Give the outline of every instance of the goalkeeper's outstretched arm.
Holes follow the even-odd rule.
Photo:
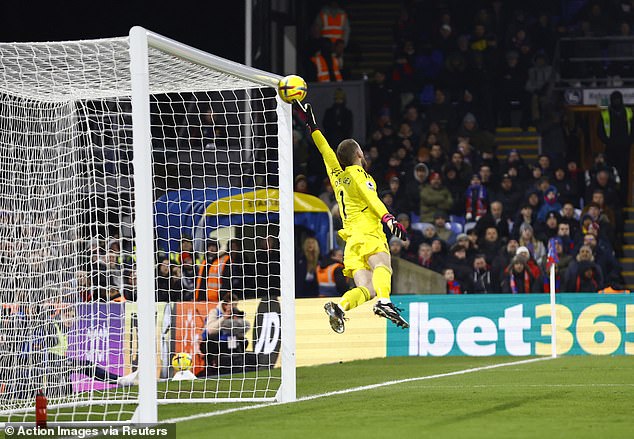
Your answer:
[[[365,203],[389,229],[394,236],[403,239],[407,239],[405,228],[389,212],[377,195],[374,181],[362,168],[358,168],[358,173],[353,171],[350,175],[352,180],[359,190],[355,191],[362,197]],[[330,146],[316,123],[311,104],[302,104],[297,101],[294,101],[295,106],[306,116],[306,125],[310,130],[314,141],[324,160],[327,173],[333,187],[336,187],[335,180],[343,171],[342,167],[335,153]],[[354,160],[348,161],[352,164],[362,166],[363,162],[362,160],[363,154],[357,142],[352,142],[356,147]]]
[[[319,151],[323,158],[327,173],[330,178],[337,175],[343,171],[335,153],[329,144],[316,123],[311,104],[302,104],[295,100],[295,104],[306,117],[306,126],[310,129],[312,138]]]

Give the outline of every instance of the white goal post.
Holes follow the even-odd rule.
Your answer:
[[[291,107],[276,96],[279,76],[226,60],[135,26],[127,37],[79,41],[36,43],[0,43],[0,300],[0,423],[33,421],[35,395],[43,390],[49,401],[49,422],[157,422],[158,404],[216,402],[295,401],[294,212]],[[194,362],[189,371],[196,379],[175,381],[171,358],[182,351]]]

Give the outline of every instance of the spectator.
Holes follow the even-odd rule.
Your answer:
[[[499,238],[497,228],[493,226],[488,226],[485,230],[484,236],[478,240],[478,248],[479,252],[485,256],[487,264],[491,264],[496,256],[499,252],[499,248],[503,246],[503,242]]]
[[[327,205],[329,209],[332,209],[335,204],[336,206],[336,201],[335,194],[329,179],[325,178],[322,183],[323,191],[318,197]]]
[[[346,67],[345,54],[345,42],[341,39],[335,41],[332,49],[333,65],[335,61],[339,70],[344,81],[350,79],[350,69]]]
[[[609,187],[616,191],[620,186],[621,178],[616,168],[607,164],[605,153],[596,153],[592,166],[583,172],[585,186],[588,188],[598,183],[597,176],[600,171],[606,171],[606,174],[601,178],[602,184],[601,183],[602,188]],[[618,194],[615,194],[613,201],[618,202]]]
[[[528,166],[524,160],[516,149],[513,149],[509,151],[506,161],[502,164],[501,168],[501,172],[508,174],[517,181],[522,182],[529,178],[530,171]],[[516,171],[512,171],[513,168]]]
[[[544,222],[538,222],[536,225],[534,230],[536,238],[543,242],[547,246],[549,239],[556,237],[558,235],[560,216],[558,212],[552,211],[548,213]]]
[[[447,162],[447,158],[440,144],[435,144],[431,146],[429,153],[429,158],[427,162],[427,167],[433,172],[442,173],[443,170]]]
[[[319,293],[320,297],[341,297],[348,289],[348,284],[343,272],[343,250],[339,249],[331,249],[328,254],[328,258],[323,261],[317,266],[316,271],[317,278],[319,285]]]
[[[435,92],[434,102],[430,106],[426,114],[428,120],[438,122],[440,128],[450,133],[454,132],[456,126],[455,115],[455,111],[444,90],[438,89]]]
[[[489,267],[486,261],[485,255],[479,254],[474,257],[472,276],[470,282],[466,287],[466,293],[471,294],[487,294],[499,292],[499,285],[496,285],[496,279],[493,273],[489,269]]]
[[[483,237],[487,228],[492,227],[496,229],[499,238],[505,241],[509,238],[509,221],[507,216],[505,215],[504,210],[503,203],[499,201],[493,201],[490,205],[489,211],[482,217],[477,222],[475,226],[476,231],[479,237]]]
[[[156,292],[155,296],[157,302],[165,302],[169,301],[170,293],[170,279],[171,275],[170,270],[170,260],[166,258],[161,260],[157,266],[156,275],[156,285],[155,283]]]
[[[404,227],[407,233],[407,240],[405,240],[403,244],[407,254],[407,258],[413,261],[416,257],[417,252],[420,245],[424,240],[423,234],[419,230],[412,228],[411,223],[410,216],[405,213],[400,213],[397,217],[397,221]]]
[[[557,190],[555,186],[549,186],[547,190],[544,192],[543,201],[544,201],[539,210],[537,214],[537,220],[540,222],[544,222],[548,214],[552,212],[558,213],[562,208],[561,202],[559,204]]]
[[[565,253],[570,255],[574,254],[575,250],[575,245],[574,241],[571,236],[570,229],[570,224],[562,222],[558,224],[558,228],[557,237],[561,239],[562,246]]]
[[[582,269],[586,266],[590,265],[593,269],[592,277],[598,286],[595,291],[598,291],[604,284],[604,278],[602,270],[595,262],[593,251],[589,246],[584,245],[579,248],[579,251],[575,258],[570,262],[564,280],[564,286],[563,290],[567,292],[576,292],[578,288],[577,285],[577,281],[581,282],[584,273],[579,270],[579,264],[583,264]],[[581,274],[582,278],[578,278]]]
[[[520,227],[520,236],[518,242],[520,246],[526,247],[529,251],[533,259],[539,261],[546,253],[544,245],[541,241],[537,240],[534,234],[534,230],[532,226],[527,223],[523,223]]]
[[[533,276],[527,265],[527,260],[524,256],[516,255],[511,261],[511,263],[505,273],[501,283],[501,289],[503,293],[518,294],[526,294],[543,292],[540,283],[540,279]]]
[[[540,119],[540,110],[542,106],[542,101],[546,93],[548,84],[551,79],[552,71],[552,67],[548,64],[546,56],[544,53],[537,53],[533,58],[533,66],[528,69],[528,78],[525,87],[526,91],[529,93],[531,118],[534,126],[537,126]]]
[[[516,251],[516,254],[524,257],[527,261],[527,266],[533,276],[538,279],[542,276],[542,272],[537,260],[533,257],[528,248],[524,246],[519,246]]]
[[[601,112],[601,118],[597,128],[597,135],[604,144],[605,148],[606,161],[609,166],[614,166],[624,181],[621,187],[620,197],[623,206],[627,204],[626,196],[629,185],[629,173],[630,153],[631,145],[634,139],[634,130],[632,130],[632,125],[633,113],[631,108],[624,105],[623,100],[623,94],[619,91],[613,91],[610,96],[610,102],[609,107]]]
[[[337,88],[334,92],[334,103],[325,112],[323,122],[324,134],[328,137],[330,142],[337,145],[344,139],[352,137],[353,129],[353,115],[351,110],[346,107],[346,96],[343,88]]]
[[[497,191],[495,191],[492,197],[494,200],[502,205],[503,209],[502,215],[507,218],[511,218],[515,216],[519,209],[520,204],[522,200],[522,192],[518,189],[514,180],[507,174],[503,174]],[[491,203],[491,208],[492,210],[493,203]]]
[[[391,83],[395,91],[398,95],[400,99],[398,106],[399,110],[404,108],[414,100],[415,93],[418,89],[418,79],[415,73],[415,50],[414,43],[409,40],[404,42],[401,48],[397,54],[392,68]]]
[[[549,261],[548,255],[542,258],[541,264],[542,272],[544,276],[544,292],[550,292],[549,286],[547,290],[546,286],[550,284],[548,280],[550,273],[550,264],[554,262],[556,269],[556,280],[557,288],[556,292],[560,292],[563,286],[563,282],[566,278],[566,273],[569,266],[573,259],[573,256],[564,252],[563,243],[562,239],[558,237],[555,237],[549,240],[549,245],[554,245],[554,250],[557,256],[555,261]]]
[[[403,244],[403,240],[397,237],[392,236],[389,241],[389,246],[390,254],[393,260],[396,258],[404,259],[408,260]]]
[[[430,120],[429,124],[425,138],[427,139],[428,147],[431,148],[435,144],[439,144],[446,154],[450,147],[450,141],[449,136],[446,130],[442,128],[440,123],[438,121]],[[432,134],[435,138],[435,141],[430,141],[430,137]]]
[[[317,297],[319,294],[319,285],[317,278],[316,270],[319,263],[320,255],[320,250],[319,243],[316,238],[310,236],[305,238],[303,243],[301,252],[296,256],[295,265],[296,288],[295,286],[296,297]]]
[[[426,185],[429,174],[429,171],[426,164],[422,163],[415,164],[411,179],[406,179],[406,186],[405,188],[407,201],[409,201],[408,212],[420,212],[420,195],[422,188]]]
[[[393,176],[389,182],[389,191],[393,197],[393,209],[396,214],[401,213],[409,212],[409,204],[405,190],[398,176]]]
[[[441,268],[445,266],[448,250],[447,252],[447,247],[446,243],[439,238],[434,238],[431,242],[432,257],[438,265]],[[442,273],[442,270],[437,271]]]
[[[444,262],[444,259],[436,253],[433,253],[431,244],[426,243],[421,243],[418,248],[418,252],[416,256],[412,261],[423,267],[434,271],[440,273],[442,270]]]
[[[621,268],[613,253],[607,248],[607,244],[598,240],[596,236],[591,233],[587,233],[583,238],[583,246],[587,246],[592,250],[594,258],[594,262],[600,267],[604,282],[617,282],[622,283]]]
[[[447,294],[463,294],[463,290],[460,281],[456,280],[454,270],[451,268],[445,268],[442,273],[446,281]]]
[[[343,40],[345,46],[348,46],[351,28],[347,12],[340,6],[338,1],[327,1],[320,11],[313,23],[313,27],[320,38],[328,40],[333,46],[337,40]]]
[[[597,171],[593,181],[591,181],[586,190],[585,198],[586,202],[591,201],[592,195],[596,190],[601,190],[604,195],[604,201],[606,205],[612,208],[618,208],[624,205],[619,201],[618,188],[610,179],[608,169],[602,169]]]
[[[201,338],[200,350],[205,356],[206,367],[205,376],[214,376],[227,373],[239,373],[244,371],[244,353],[248,343],[246,336],[251,324],[245,319],[244,312],[237,308],[238,297],[230,292],[226,292],[222,297],[216,308],[210,311],[206,319]]]
[[[306,176],[302,174],[295,176],[294,183],[294,192],[304,193],[308,193],[308,180]]]
[[[462,286],[466,285],[469,281],[472,269],[470,262],[467,258],[467,248],[460,244],[455,244],[450,248],[448,257],[445,263],[445,267],[452,269],[456,279]]]
[[[219,247],[219,243],[214,240],[207,241],[207,250],[204,258],[199,266],[197,276],[194,300],[217,302],[222,295],[231,290],[231,282],[229,266],[231,262],[229,253],[222,251]]]
[[[271,297],[279,296],[281,294],[280,263],[280,251],[279,242],[275,235],[270,234],[258,241],[258,248],[256,252],[255,281],[255,286],[249,280],[250,276],[245,276],[245,283],[249,290],[254,290],[254,297],[261,297],[264,295]],[[333,214],[333,227],[337,226],[337,220],[341,218],[337,216],[338,210],[338,205],[332,208]],[[245,274],[250,265],[251,264],[245,264]],[[297,272],[296,272],[295,285],[298,286]]]
[[[565,202],[560,212],[561,218],[560,222],[568,224],[570,229],[570,236],[574,237],[579,233],[580,227],[579,217],[575,208],[573,204],[569,202]]]
[[[562,205],[567,202],[578,204],[580,196],[575,187],[568,177],[566,169],[563,165],[556,165],[554,169],[552,181],[552,185],[556,188],[558,195],[558,200]]]
[[[320,49],[316,50],[310,58],[311,63],[309,69],[311,73],[309,76],[314,81],[323,83],[324,82],[341,82],[343,79],[337,58],[333,52],[329,42],[326,40],[322,42]]]
[[[469,163],[465,162],[463,154],[459,151],[456,151],[451,154],[450,162],[445,168],[445,172],[447,172],[447,167],[452,166],[454,167],[457,173],[458,179],[466,190],[467,186],[468,187],[470,180],[474,173],[473,168]]]
[[[454,244],[456,240],[457,234],[451,229],[450,224],[447,223],[448,215],[443,211],[438,211],[434,213],[433,220],[433,224],[435,228],[437,236],[439,237],[450,246]]]
[[[524,203],[521,207],[519,212],[514,219],[512,228],[510,236],[514,238],[519,240],[520,236],[520,227],[524,224],[535,225],[535,217],[533,208],[529,203]]]
[[[494,135],[488,131],[479,128],[477,118],[471,113],[467,113],[462,120],[462,125],[457,134],[462,137],[468,137],[471,144],[479,154],[487,153],[495,153],[496,148]]]
[[[423,137],[424,131],[424,124],[423,117],[415,104],[407,105],[403,114],[403,122],[407,124],[411,129],[412,133],[412,137],[415,139],[414,143],[414,147],[417,149]]]
[[[469,187],[467,189],[465,196],[465,218],[467,222],[474,221],[476,222],[487,213],[489,200],[488,198],[488,194],[485,187],[481,183],[480,176],[477,174],[473,174]]]
[[[387,78],[385,72],[378,70],[376,70],[372,79],[369,84],[368,90],[370,113],[371,120],[375,120],[379,116],[382,111],[390,111],[393,105],[394,98],[392,89],[388,84],[386,80]]]
[[[502,246],[493,261],[491,265],[491,271],[495,277],[495,282],[499,293],[500,283],[502,278],[504,274],[505,269],[509,266],[511,259],[514,257],[519,246],[517,240],[513,239],[509,239],[505,246]]]
[[[501,69],[501,73],[498,79],[499,100],[498,105],[501,126],[512,126],[511,121],[512,108],[516,108],[520,113],[520,125],[524,130],[527,129],[529,116],[527,110],[525,86],[527,79],[526,71],[522,67],[519,62],[520,55],[517,51],[513,50],[506,53],[506,65]]]
[[[429,179],[429,183],[423,186],[420,192],[420,220],[424,222],[432,223],[434,212],[441,210],[448,210],[452,207],[453,199],[449,190],[443,186],[440,174],[436,173],[432,173]]]

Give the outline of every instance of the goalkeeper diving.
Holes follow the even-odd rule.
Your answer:
[[[301,104],[296,101],[295,105],[305,116],[307,125],[311,132],[312,138],[322,156],[340,211],[344,226],[338,233],[345,242],[343,275],[353,278],[356,286],[344,293],[338,303],[328,302],[324,306],[333,330],[339,334],[345,331],[345,312],[378,296],[378,299],[373,308],[374,313],[391,321],[399,327],[407,328],[410,324],[400,315],[399,310],[390,300],[392,270],[389,248],[383,225],[387,226],[393,235],[401,239],[406,239],[406,230],[389,212],[378,196],[375,180],[364,170],[365,160],[364,155],[359,144],[354,139],[345,139],[338,145],[336,155],[318,127],[310,104]]]

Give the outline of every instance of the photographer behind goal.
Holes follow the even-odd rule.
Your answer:
[[[205,328],[202,333],[202,339],[200,347],[201,351],[205,356],[206,366],[203,372],[197,375],[202,376],[211,376],[221,374],[244,372],[245,362],[245,351],[248,344],[246,334],[250,328],[250,324],[245,318],[244,312],[238,309],[236,304],[238,300],[237,296],[227,291],[222,297],[216,308],[209,312],[205,322]]]

